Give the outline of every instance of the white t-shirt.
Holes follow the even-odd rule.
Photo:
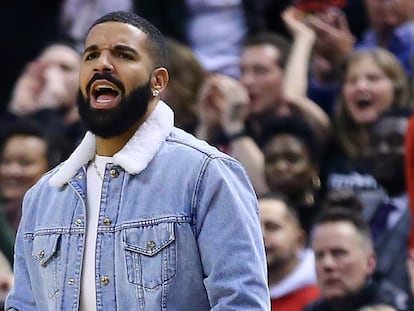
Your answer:
[[[80,311],[96,311],[96,288],[95,259],[96,244],[97,230],[99,215],[101,192],[104,173],[106,164],[113,162],[111,157],[100,156],[96,155],[95,159],[96,169],[91,161],[87,169],[87,195],[86,218],[86,228],[84,256],[83,260],[81,277],[80,298]]]

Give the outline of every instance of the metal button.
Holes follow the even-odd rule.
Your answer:
[[[75,220],[75,224],[78,226],[80,226],[82,224],[82,220],[79,218]]]
[[[77,175],[76,178],[80,180],[82,180],[83,176],[81,175]]]
[[[117,178],[119,176],[119,172],[118,170],[113,168],[113,169],[110,170],[110,176],[113,178]]]
[[[72,277],[71,279],[68,280],[68,285],[74,285],[75,281]]]
[[[156,247],[156,243],[153,241],[148,241],[147,244],[147,250],[152,250]]]
[[[109,283],[109,277],[105,276],[101,277],[100,281],[102,285],[108,285]]]
[[[41,250],[41,252],[40,250],[38,254],[39,258],[42,258],[40,259],[44,258],[45,254],[44,250]]]
[[[107,226],[111,225],[112,221],[110,220],[112,219],[106,218],[103,220],[103,224],[106,226]]]

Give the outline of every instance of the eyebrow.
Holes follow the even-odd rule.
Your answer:
[[[116,45],[113,49],[113,50],[120,51],[127,51],[132,53],[136,55],[138,55],[138,54],[135,49],[132,48],[128,46],[124,45]],[[84,50],[83,54],[85,54],[88,52],[99,50],[99,47],[96,45],[91,45]]]

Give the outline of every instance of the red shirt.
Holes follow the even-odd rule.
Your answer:
[[[317,285],[311,285],[301,288],[296,291],[282,297],[278,298],[271,299],[271,304],[272,310],[279,311],[303,311],[306,305],[316,300],[319,296],[319,290]]]

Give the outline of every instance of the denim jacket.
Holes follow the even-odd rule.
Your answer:
[[[179,129],[173,127],[173,114],[164,102],[159,102],[155,110],[119,153],[113,155],[114,163],[107,164],[103,180],[96,245],[96,283],[96,310],[166,310],[170,311],[237,310],[270,310],[265,255],[259,221],[256,196],[245,172],[237,161]],[[95,154],[95,136],[88,132],[84,139],[67,161],[47,174],[27,192],[23,204],[23,215],[16,239],[14,272],[15,284],[6,300],[6,310],[79,310],[81,270],[84,250],[86,218],[86,166]]]

